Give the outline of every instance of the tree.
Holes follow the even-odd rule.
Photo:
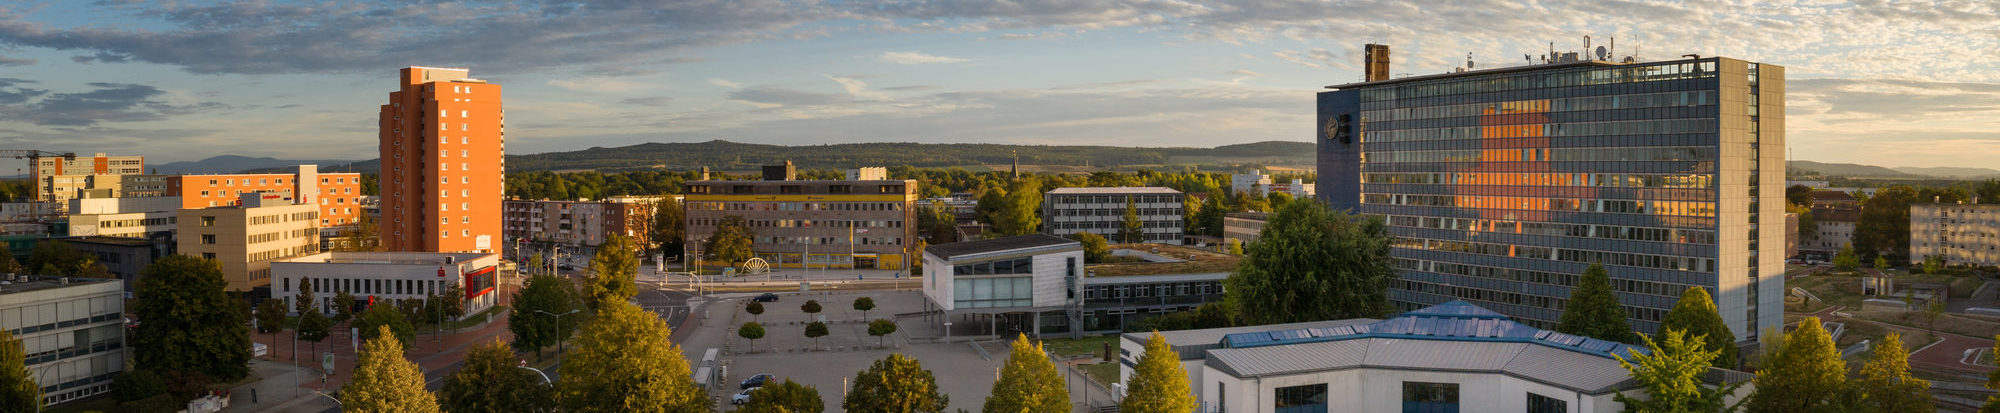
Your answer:
[[[864,313],[863,319],[867,319],[867,312],[875,308],[875,304],[871,297],[859,297],[854,300],[852,306],[856,310]]]
[[[370,340],[376,338],[379,331],[388,331],[393,332],[395,337],[403,343],[408,343],[415,337],[415,329],[408,317],[393,306],[386,303],[382,303],[377,305],[373,305],[361,313],[354,326],[360,330],[363,339]]]
[[[554,407],[552,389],[544,383],[544,376],[535,371],[518,367],[508,345],[496,339],[475,345],[467,352],[461,368],[445,378],[445,382],[438,394],[438,400],[443,410],[458,413],[541,411]]]
[[[1863,411],[1878,412],[1934,412],[1936,408],[1930,392],[1929,382],[1911,375],[1907,361],[1908,351],[1903,347],[1899,334],[1891,332],[1887,335],[1880,344],[1874,347],[1867,362],[1861,367],[1860,375],[1852,384]]]
[[[1923,314],[1926,322],[1926,329],[1935,333],[1935,322],[1947,309],[1946,305],[1947,297],[1938,296],[1934,296],[1926,307]]]
[[[438,295],[438,299],[441,309],[442,315],[449,319],[457,319],[465,315],[465,301],[466,293],[461,283],[455,282],[448,282],[442,293]]]
[[[1181,413],[1194,411],[1196,405],[1187,374],[1180,364],[1180,356],[1167,343],[1164,337],[1156,331],[1152,333],[1144,347],[1145,348],[1127,383],[1127,395],[1119,404],[1119,412],[1142,413]]]
[[[1842,271],[1853,271],[1859,268],[1860,262],[1858,257],[1851,243],[1843,246],[1835,255],[1832,262],[1834,269]]]
[[[754,321],[745,323],[736,331],[739,337],[752,341],[751,347],[754,352],[755,346],[755,341],[764,337],[766,332],[762,325]]]
[[[588,281],[588,305],[594,309],[600,307],[605,301],[628,301],[638,294],[636,275],[638,260],[635,254],[632,238],[621,235],[611,235],[600,245],[591,261],[592,276]]]
[[[1719,314],[1715,302],[1703,287],[1689,287],[1682,295],[1674,307],[1662,318],[1661,331],[1679,330],[1702,340],[1704,349],[1719,351],[1714,360],[1713,366],[1728,369],[1735,369],[1738,361],[1738,351],[1733,334]]]
[[[1281,209],[1286,204],[1295,199],[1290,193],[1284,192],[1272,192],[1267,195],[1268,203],[1272,209]]]
[[[1086,262],[1093,263],[1102,262],[1110,256],[1110,249],[1107,240],[1100,235],[1093,233],[1080,231],[1069,236],[1080,243],[1084,249],[1085,253]]]
[[[714,259],[732,265],[754,257],[752,246],[755,237],[746,220],[742,216],[730,215],[720,220],[710,237],[705,240],[703,250]]]
[[[26,358],[23,343],[17,339],[6,329],[0,329],[0,411],[20,412],[37,411],[40,406],[40,392],[25,364]]]
[[[707,411],[712,407],[706,395],[693,382],[691,371],[679,345],[669,341],[670,330],[659,316],[624,301],[607,301],[599,310],[596,316],[578,332],[575,348],[560,367],[560,381],[556,383],[558,401],[568,412],[678,412]]]
[[[1587,268],[1572,291],[1556,328],[1558,332],[1624,343],[1638,343],[1639,339],[1626,318],[1626,311],[1613,291],[1608,274],[1601,264],[1594,263]]]
[[[79,251],[75,249],[66,242],[53,240],[44,240],[35,243],[25,267],[38,270],[41,274],[52,276],[75,277],[81,276],[82,272],[88,269],[96,264],[96,255]]]
[[[1794,205],[1789,205],[1786,212],[1796,215],[1798,224],[1796,236],[1799,241],[1804,242],[1816,240],[1819,234],[1816,216],[1809,207]]]
[[[1126,196],[1126,206],[1118,233],[1121,243],[1129,244],[1143,242],[1144,238],[1143,232],[1144,228],[1144,224],[1139,218],[1138,210],[1134,200],[1131,196]]]
[[[919,235],[930,242],[939,244],[957,242],[956,217],[943,203],[934,203],[916,211]]]
[[[1007,194],[1004,189],[996,188],[989,188],[981,192],[975,207],[975,220],[988,225],[998,227],[1000,216],[1007,202]]]
[[[823,308],[816,300],[808,300],[807,302],[801,305],[801,310],[808,315],[809,320],[815,317],[813,315],[821,312]]]
[[[1791,205],[1810,207],[1813,205],[1812,194],[1813,190],[1809,187],[1802,185],[1791,185],[1786,188],[1786,201]]]
[[[1362,218],[1331,210],[1326,204],[1315,202],[1296,202],[1273,215],[1237,266],[1237,271],[1225,280],[1226,290],[1230,292],[1225,299],[1246,324],[1268,324],[1380,316],[1391,309],[1385,292],[1396,276],[1386,226],[1379,218]]]
[[[1033,179],[1025,179],[1018,182],[1008,193],[1002,208],[997,214],[994,230],[1001,236],[1027,235],[1038,231],[1042,220],[1038,215],[1043,196],[1040,184]]]
[[[814,339],[814,349],[818,348],[819,338],[828,335],[829,331],[827,325],[823,322],[814,321],[808,324],[804,330],[804,336],[810,338]]]
[[[654,243],[653,247],[667,255],[680,257],[686,235],[685,226],[685,211],[684,204],[679,200],[670,197],[666,197],[653,205],[655,210],[652,224],[648,231],[648,238]]]
[[[1644,399],[1632,398],[1621,392],[1614,396],[1615,400],[1640,413],[1719,412],[1735,411],[1738,405],[1729,405],[1724,399],[1735,392],[1743,383],[1727,384],[1719,388],[1710,388],[1703,386],[1701,379],[1722,352],[1717,349],[1705,349],[1703,336],[1686,337],[1682,330],[1663,327],[1664,340],[1656,342],[1652,337],[1641,337],[1650,352],[1644,353],[1631,349],[1629,358],[1614,353],[1613,355],[1649,395]]]
[[[1225,203],[1227,195],[1217,192],[1210,192],[1202,203],[1200,209],[1193,214],[1190,219],[1194,222],[1192,228],[1196,229],[1190,232],[1198,235],[1223,236],[1225,214],[1232,212]]]
[[[299,317],[297,329],[297,339],[305,340],[312,343],[308,355],[317,354],[317,343],[327,338],[330,334],[333,322],[320,311],[306,311]]]
[[[982,413],[1013,413],[1062,412],[1072,410],[1068,392],[1056,367],[1040,344],[1029,341],[1025,334],[1020,334],[1012,343],[1010,353],[1003,366],[998,379],[992,387],[990,395],[984,402]]]
[[[129,402],[147,399],[168,392],[168,386],[164,379],[157,374],[147,370],[137,369],[131,369],[119,373],[113,377],[112,384],[113,398],[121,402]]]
[[[307,277],[302,277],[296,281],[297,295],[293,303],[293,311],[302,315],[309,311],[317,312],[317,298],[314,292],[314,287],[311,279]]]
[[[272,334],[272,348],[276,347],[278,332],[282,331],[284,324],[287,319],[285,306],[282,301],[274,299],[266,299],[258,306],[254,316],[254,322],[260,333],[267,333]]]
[[[1840,402],[1846,398],[1845,377],[1847,370],[1830,338],[1817,317],[1804,317],[1794,331],[1784,334],[1784,342],[1773,356],[1763,361],[1759,373],[1753,381],[1754,392],[1748,400],[1748,411],[1780,413],[1833,411],[1843,407]]]
[[[1979,411],[1985,413],[2000,412],[2000,393],[1995,393],[1987,398]],[[1988,380],[1984,387],[1989,389],[2000,390],[2000,370],[1996,370],[1988,373]],[[1993,354],[2000,355],[2000,335],[1995,335],[1994,340],[1995,344],[1991,350]]]
[[[794,382],[788,379],[779,382],[769,384],[757,390],[746,404],[735,411],[739,413],[818,413],[824,411],[823,401],[815,387]]]
[[[355,296],[346,291],[342,290],[337,292],[334,298],[335,312],[332,320],[336,323],[345,323],[353,320],[355,315],[354,309],[357,304],[357,300]]]
[[[1926,255],[1922,262],[1921,269],[1924,274],[1939,274],[1943,272],[1945,265],[1942,257],[1933,255]]]
[[[22,264],[16,260],[11,252],[0,252],[0,273],[22,274],[26,272]]]
[[[745,311],[753,315],[753,321],[756,321],[764,311],[763,305],[760,302],[752,301],[745,306]]]
[[[1242,240],[1236,239],[1228,239],[1229,254],[1239,256],[1245,254],[1245,251]]]
[[[531,256],[528,261],[526,270],[531,275],[538,274],[545,272],[547,263],[540,253],[536,253]]]
[[[252,344],[246,327],[249,316],[237,299],[231,298],[225,290],[227,285],[216,262],[183,255],[170,255],[154,261],[137,283],[137,295],[146,299],[136,301],[135,313],[142,322],[130,335],[137,367],[165,374],[194,373],[216,380],[233,381],[247,376]]]
[[[440,411],[437,399],[425,388],[426,380],[416,364],[406,359],[402,342],[388,337],[393,334],[388,326],[378,326],[374,338],[368,340],[358,353],[352,379],[341,389],[341,404],[343,409],[359,412],[403,412],[432,413]]]
[[[569,336],[579,327],[578,317],[570,316],[554,317],[538,313],[564,314],[576,309],[575,293],[570,282],[563,278],[547,274],[539,274],[529,278],[523,288],[515,293],[513,304],[508,316],[510,332],[514,334],[513,348],[519,351],[536,351],[539,359],[540,349],[557,344],[560,338]]]
[[[346,236],[340,238],[334,244],[332,250],[337,251],[378,251],[382,249],[380,243],[379,227],[375,219],[367,217],[364,213],[364,216],[358,219]]]
[[[949,396],[939,392],[933,374],[922,367],[917,360],[898,354],[894,354],[875,362],[867,369],[858,373],[853,387],[842,403],[842,410],[853,413],[942,413],[949,405]]]
[[[885,319],[877,319],[870,322],[867,331],[869,335],[878,337],[878,345],[886,346],[885,340],[887,335],[892,334],[898,330],[897,324],[892,321]]]

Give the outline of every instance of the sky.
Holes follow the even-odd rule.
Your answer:
[[[369,159],[376,153],[376,114],[405,66],[466,67],[475,77],[504,85],[509,152],[532,153],[660,142],[729,141],[794,145],[864,142],[957,142],[1201,147],[1272,140],[1310,141],[1314,135],[1314,95],[1328,85],[1358,81],[1363,43],[1392,45],[1392,74],[1446,73],[1471,58],[1479,68],[1525,64],[1527,55],[1583,49],[1584,37],[1647,61],[1676,59],[1685,54],[1732,57],[1788,67],[1788,142],[1794,159],[1893,166],[1989,166],[2000,149],[2000,12],[1992,1],[1636,1],[1632,0],[1458,1],[1350,0],[1200,1],[1196,0],[830,1],[61,1],[0,1],[0,148],[144,155],[154,164],[228,154],[296,159]]]

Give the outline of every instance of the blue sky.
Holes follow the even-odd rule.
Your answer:
[[[1648,60],[1719,55],[1783,65],[1789,68],[1789,139],[1796,159],[1896,166],[1989,166],[2000,145],[2000,11],[1985,1],[1678,1],[1584,0],[1411,2],[1386,0],[1217,2],[1189,0],[845,1],[542,1],[518,2],[16,1],[0,5],[0,147],[147,155],[155,164],[226,154],[296,158],[370,159],[375,153],[375,112],[396,83],[396,68],[413,65],[469,67],[474,76],[506,85],[509,151],[528,153],[654,142],[725,140],[781,144],[817,144],[873,141],[1204,146],[1272,140],[1311,140],[1313,94],[1325,85],[1358,81],[1361,44],[1377,41],[1394,46],[1394,73],[1428,74],[1452,70],[1471,52],[1481,67],[1522,64],[1525,54],[1581,49],[1583,35]]]

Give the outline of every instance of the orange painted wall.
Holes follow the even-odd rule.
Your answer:
[[[168,178],[168,193],[182,198],[183,208],[203,208],[234,205],[238,202],[237,194],[262,191],[281,192],[295,192],[297,174],[226,174],[222,175],[187,175]],[[320,228],[351,225],[358,222],[362,212],[359,200],[362,196],[359,173],[319,173],[318,178],[322,181],[318,185],[321,194],[312,202],[320,205]]]
[[[493,252],[503,244],[501,233],[504,160],[504,117],[501,86],[469,79],[469,70],[412,67],[401,69],[401,86],[380,109],[382,221],[380,225],[383,244],[391,251],[452,252]],[[488,242],[483,248],[477,243],[482,235]]]

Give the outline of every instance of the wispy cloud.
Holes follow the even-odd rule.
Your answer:
[[[961,63],[970,61],[969,59],[932,55],[919,52],[884,52],[878,57],[882,60],[892,63],[907,65]]]

